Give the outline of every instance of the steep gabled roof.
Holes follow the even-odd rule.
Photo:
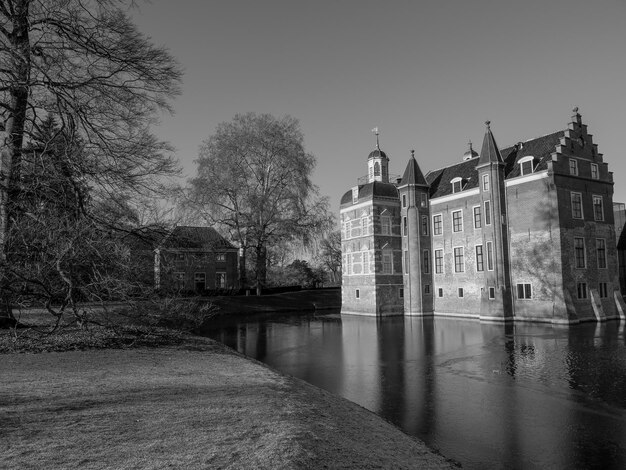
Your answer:
[[[426,180],[431,185],[430,194],[431,198],[452,194],[452,188],[451,181],[455,178],[461,178],[463,184],[462,189],[465,190],[474,188],[478,186],[478,179],[476,169],[479,158],[472,159],[460,162],[451,166],[429,172],[426,176]]]
[[[399,186],[402,186],[410,184],[415,185],[422,185],[426,186],[428,184],[416,160],[412,154],[410,158]]]
[[[160,245],[163,248],[168,248],[173,249],[178,248],[204,250],[207,251],[218,249],[237,249],[225,239],[214,229],[210,227],[176,226],[169,235],[164,238]]]
[[[564,134],[563,130],[552,133],[503,149],[499,153],[502,160],[505,164],[505,179],[520,176],[519,160],[525,156],[535,156],[534,167],[535,172],[547,169],[547,164]],[[451,181],[455,178],[461,178],[465,184],[463,190],[471,189],[478,186],[478,178],[476,167],[483,162],[482,153],[480,158],[475,158],[454,164],[444,168],[427,172],[426,181],[431,185],[430,192],[430,198],[440,197],[452,194],[452,188]],[[492,136],[489,129],[485,136],[489,140],[486,151],[490,151],[491,140]],[[493,148],[498,148],[493,138]],[[491,156],[486,158],[494,158],[493,152]]]

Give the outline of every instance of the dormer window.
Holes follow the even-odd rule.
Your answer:
[[[598,165],[594,163],[591,163],[591,175],[592,179],[599,179],[599,176]]]
[[[570,157],[569,162],[570,175],[577,176],[578,176],[578,163],[576,159],[571,158]]]
[[[452,192],[454,193],[461,192],[463,188],[464,184],[463,178],[457,177],[451,180],[452,188]]]
[[[532,156],[526,156],[519,160],[520,169],[520,173],[523,177],[523,175],[527,175],[533,173],[534,169],[534,157]]]

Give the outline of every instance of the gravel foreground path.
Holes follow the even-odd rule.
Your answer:
[[[292,377],[286,376],[209,340],[193,340],[184,346],[153,349],[95,350],[57,353],[0,355],[0,468],[78,468],[155,469],[159,468],[272,469],[384,469],[453,468],[454,464],[374,414],[357,405]]]

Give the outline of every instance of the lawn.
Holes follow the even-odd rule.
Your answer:
[[[419,442],[363,408],[291,377],[285,376],[209,340],[185,336],[178,346],[126,349],[101,349],[33,354],[0,354],[0,468],[78,468],[85,469],[108,468],[275,468],[451,468],[451,464]]]

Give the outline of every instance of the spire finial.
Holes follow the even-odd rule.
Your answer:
[[[485,121],[485,122],[487,129],[490,129],[490,125],[491,121],[489,120]]]
[[[378,127],[376,127],[372,129],[372,131],[376,136],[376,149],[380,151],[379,142],[379,131]]]
[[[578,114],[579,109],[578,106],[576,106],[571,110],[575,113],[573,114]]]
[[[414,158],[414,155],[415,151],[413,148],[411,151],[411,157]]]
[[[472,146],[472,142],[470,139],[468,143],[470,152],[473,150]]]

